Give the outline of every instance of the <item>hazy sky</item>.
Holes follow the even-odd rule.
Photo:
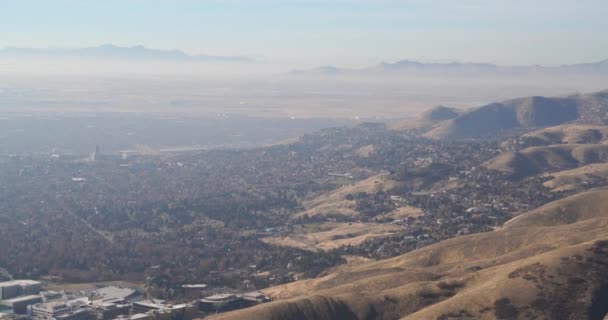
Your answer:
[[[506,64],[555,64],[597,61],[608,58],[608,0],[304,0],[0,0],[0,46],[39,47],[73,47],[94,46],[106,43],[128,46],[141,44],[147,47],[163,49],[178,49],[191,53],[196,53],[261,56],[272,61],[303,64],[330,64],[342,66],[360,66],[399,59],[476,61]]]

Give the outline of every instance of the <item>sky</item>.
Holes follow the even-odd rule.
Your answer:
[[[380,62],[398,60],[484,62],[503,64],[533,64],[554,65],[608,60],[608,0],[304,0],[0,0],[0,47],[71,48],[94,46],[108,43],[124,46],[142,45],[158,49],[176,49],[195,54],[241,55],[254,56],[261,60],[302,65],[366,66]]]

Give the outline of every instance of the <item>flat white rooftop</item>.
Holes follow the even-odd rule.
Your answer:
[[[185,284],[187,285],[182,285],[183,288],[196,289],[203,289],[207,287],[207,285],[205,284]]]
[[[41,284],[40,282],[32,280],[11,280],[13,281],[0,282],[0,287],[10,286],[19,285],[34,285]]]
[[[0,302],[7,304],[7,303],[10,304],[19,302],[28,301],[36,299],[42,299],[40,295],[30,295],[26,296],[22,296],[10,299],[2,300],[0,300]]]
[[[214,302],[229,301],[237,298],[238,297],[234,294],[214,294],[216,295],[209,296],[202,299],[201,300],[210,302]]]
[[[109,286],[91,290],[90,292],[95,298],[99,297],[100,298],[117,298],[124,299],[132,295],[137,293],[137,291],[133,289],[113,286]]]

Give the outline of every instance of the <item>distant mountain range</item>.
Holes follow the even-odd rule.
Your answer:
[[[10,47],[0,50],[0,57],[37,58],[86,58],[124,60],[147,60],[192,61],[215,61],[238,62],[253,62],[254,59],[244,56],[197,55],[191,55],[178,50],[164,50],[152,49],[141,46],[123,47],[110,44],[105,44],[100,46],[94,47],[67,49],[51,49],[29,48],[22,48]]]
[[[410,74],[501,74],[505,75],[514,74],[543,74],[566,73],[603,73],[608,74],[608,59],[598,62],[556,66],[542,66],[538,65],[522,66],[504,66],[487,63],[462,63],[458,62],[440,63],[426,63],[409,60],[403,60],[392,63],[383,62],[375,66],[363,68],[341,68],[333,66],[323,66],[311,69],[299,70],[292,71],[291,74],[296,75],[373,75]]]

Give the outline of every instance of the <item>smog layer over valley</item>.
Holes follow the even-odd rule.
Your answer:
[[[0,320],[234,320],[553,319],[608,319],[608,37],[608,4],[603,1],[486,1],[234,0],[176,1],[105,0],[22,0],[3,4],[0,15]]]

